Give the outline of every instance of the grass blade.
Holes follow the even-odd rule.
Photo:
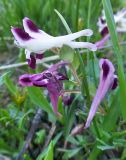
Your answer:
[[[126,84],[125,77],[124,73],[123,64],[121,53],[118,41],[118,35],[117,37],[116,27],[115,23],[112,9],[110,0],[102,0],[104,10],[105,10],[106,19],[108,27],[112,42],[114,50],[114,53],[116,57],[118,66],[118,75],[119,81],[120,95],[121,101],[119,102],[121,102],[120,106],[121,104],[121,109],[123,117],[123,118],[126,122],[126,98],[123,97],[126,97]]]

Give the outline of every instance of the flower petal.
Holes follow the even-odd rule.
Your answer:
[[[72,48],[86,48],[92,51],[96,51],[97,49],[96,45],[88,42],[70,42],[66,44]]]
[[[67,61],[62,61],[60,62],[55,64],[51,66],[48,70],[50,72],[54,72],[61,67],[67,65],[69,65],[69,62]]]
[[[12,33],[16,40],[19,44],[23,45],[24,42],[25,44],[25,42],[30,40],[31,38],[32,40],[32,37],[22,29],[21,28],[17,28],[13,27],[11,29]]]
[[[96,112],[99,105],[103,99],[109,89],[111,88],[112,84],[114,84],[114,79],[115,77],[114,72],[115,70],[113,65],[109,60],[105,59],[101,59],[99,63],[100,69],[101,69],[100,76],[100,80],[98,88],[96,92],[96,94],[91,105],[91,109],[90,109],[89,113],[85,126],[85,128],[88,128],[89,127],[92,120]]]
[[[110,35],[108,34],[106,35],[99,41],[94,44],[97,46],[98,50],[99,49],[103,47],[104,47],[105,43],[107,42],[110,37]]]
[[[114,75],[114,80],[112,85],[111,88],[113,91],[116,87],[117,89],[118,83],[118,79],[116,75]]]
[[[50,35],[43,31],[38,28],[33,21],[26,17],[23,19],[23,25],[26,32],[30,35],[35,38],[42,38],[43,36],[52,37]]]
[[[56,87],[53,83],[49,83],[47,86],[47,88],[49,92],[50,98],[53,108],[54,113],[58,114],[56,113],[58,113],[57,108],[58,110],[58,100],[60,95],[59,92]]]
[[[30,58],[28,59],[27,60],[29,66],[33,69],[37,68],[36,67],[36,57],[35,59],[34,55],[30,55]]]
[[[84,29],[86,30],[82,30],[78,32],[69,34],[67,35],[56,37],[60,39],[58,40],[64,41],[62,42],[67,41],[71,41],[83,36],[91,36],[93,33],[94,32],[90,29]]]
[[[48,81],[49,83],[48,79],[44,79],[40,81],[33,81],[33,85],[39,87],[47,87]]]
[[[56,76],[58,80],[68,80],[68,77],[64,75],[61,73],[57,73]]]
[[[36,58],[37,59],[43,59],[44,55],[43,53],[37,53],[35,54]]]
[[[38,28],[29,18],[25,17],[23,20],[23,24],[24,28],[27,33],[32,32],[34,32],[39,33],[39,29]]]
[[[28,74],[23,74],[25,75],[21,75],[19,78],[19,84],[22,86],[33,86],[33,84],[31,80],[31,76]]]

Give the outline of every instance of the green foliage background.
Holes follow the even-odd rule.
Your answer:
[[[86,120],[87,114],[86,109],[82,107],[85,99],[80,95],[75,96],[72,104],[68,107],[64,107],[59,99],[59,107],[64,118],[57,120],[52,111],[52,108],[48,98],[44,94],[44,90],[37,88],[23,88],[18,85],[18,78],[20,74],[28,72],[31,73],[38,73],[45,69],[41,64],[35,72],[25,66],[20,69],[10,69],[6,71],[1,71],[0,86],[0,154],[5,155],[14,159],[15,159],[25,142],[25,140],[30,128],[31,122],[38,108],[42,108],[43,112],[41,122],[31,143],[31,147],[24,156],[24,160],[37,159],[37,160],[50,158],[52,160],[53,156],[58,160],[76,159],[81,160],[87,159],[91,160],[100,159],[106,160],[108,158],[115,160],[119,159],[124,160],[126,159],[125,122],[122,120],[121,113],[119,106],[120,102],[118,97],[121,95],[116,91],[109,95],[103,102],[103,106],[107,106],[104,110],[103,117],[98,113],[96,117],[99,123],[100,137],[92,125],[90,130],[85,131],[82,135],[72,136],[70,134],[71,129],[79,123],[81,123]],[[24,54],[24,50],[15,48],[13,45],[13,39],[10,30],[10,26],[17,26],[22,27],[22,20],[24,17],[28,17],[34,21],[39,27],[48,33],[55,36],[67,34],[66,30],[58,16],[54,11],[55,8],[61,13],[69,25],[72,33],[85,28],[90,28],[95,32],[90,42],[95,42],[101,38],[100,34],[98,32],[97,22],[98,18],[101,14],[103,7],[101,0],[91,0],[90,23],[89,22],[89,17],[88,13],[89,9],[89,0],[15,0],[0,0],[0,56],[1,58],[0,65],[25,61]],[[124,7],[126,7],[126,2],[122,0],[111,0],[113,11],[115,12]],[[47,139],[52,123],[57,126],[55,133],[52,138],[50,143],[43,151],[42,149]],[[116,62],[116,58],[111,55],[112,50],[107,50],[97,53],[97,57],[101,57],[106,53],[106,57],[110,57],[113,62]],[[93,97],[95,93],[95,86],[92,80],[89,80],[90,96]],[[98,60],[94,59],[96,74],[96,85],[97,83],[99,74],[98,69]],[[73,81],[64,84],[66,89],[70,88],[74,89]],[[126,47],[122,47],[124,62],[126,57],[125,55]],[[126,35],[120,35],[119,40],[125,40]],[[67,148],[65,148],[65,140],[69,144]],[[45,56],[52,55],[49,51]],[[86,55],[82,55],[84,60],[86,59]],[[88,75],[92,76],[91,70]],[[70,71],[67,76],[71,77]],[[85,71],[89,71],[87,67]],[[50,153],[52,157],[48,157]]]

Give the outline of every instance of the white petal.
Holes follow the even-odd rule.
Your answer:
[[[38,28],[34,23],[35,22],[32,22],[29,18],[25,17],[23,20],[23,22],[24,30],[31,36],[35,38],[40,38],[44,36],[51,37],[50,35],[43,31]]]
[[[25,49],[26,59],[30,59],[30,56],[31,52],[29,50]]]
[[[74,33],[67,35],[56,37],[54,38],[59,38],[59,40],[66,41],[71,41],[83,36],[91,36],[93,33],[93,31],[89,29],[87,29]]]
[[[66,44],[72,48],[86,48],[92,51],[96,51],[97,49],[96,45],[88,42],[71,42]]]

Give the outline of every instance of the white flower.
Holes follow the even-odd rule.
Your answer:
[[[47,50],[54,48],[61,48],[64,44],[69,46],[72,48],[87,48],[92,51],[96,51],[97,49],[96,45],[88,42],[75,42],[74,40],[82,36],[90,36],[93,34],[92,30],[88,29],[82,30],[78,32],[72,34],[61,36],[54,37],[39,29],[38,28],[29,18],[24,18],[23,21],[23,25],[24,29],[12,27],[11,30],[13,35],[15,39],[15,44],[19,47],[25,48],[26,58],[29,60],[33,59],[34,63],[35,61],[35,57],[33,57],[33,54],[31,59],[31,52],[36,53],[38,58],[41,58],[37,55],[41,54],[40,55]],[[34,65],[31,65],[32,68],[34,68]],[[30,60],[29,62],[31,62]]]
[[[125,8],[119,11],[115,14],[114,15],[114,19],[116,24],[116,28],[118,32],[126,32],[126,9]],[[105,13],[103,9],[102,11],[102,15],[103,16],[99,17],[97,24],[99,28],[99,31],[103,36],[108,33],[108,29],[106,21]]]

